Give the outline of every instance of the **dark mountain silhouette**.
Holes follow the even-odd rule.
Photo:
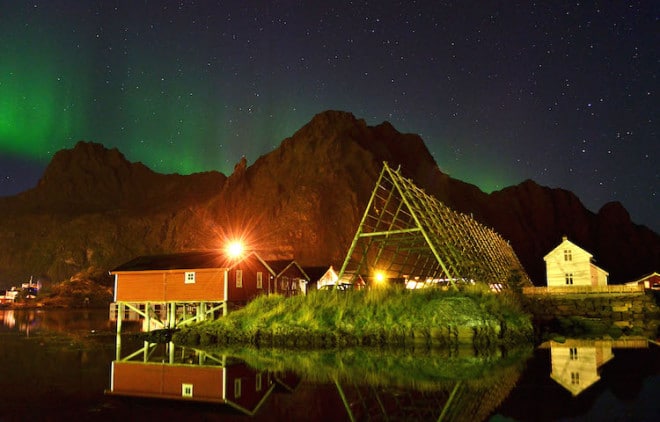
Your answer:
[[[599,266],[610,272],[610,282],[623,282],[658,269],[660,258],[660,236],[645,227],[632,223],[626,210],[618,203],[607,204],[596,214],[586,209],[573,193],[560,189],[550,189],[529,181],[487,195],[474,186],[442,174],[420,136],[400,133],[387,122],[371,128],[348,112],[328,111],[319,114],[275,150],[257,159],[250,167],[243,158],[229,177],[213,172],[185,176],[157,174],[140,163],[129,163],[117,149],[109,150],[99,144],[80,142],[73,149],[57,152],[36,188],[13,197],[0,198],[0,284],[16,284],[32,275],[45,275],[57,282],[81,271],[100,274],[139,255],[224,247],[225,240],[240,236],[267,258],[294,256],[303,266],[340,265],[354,235],[384,160],[401,171],[419,186],[456,210],[469,214],[510,241],[535,284],[545,285],[543,256],[559,243],[563,234],[593,254]]]

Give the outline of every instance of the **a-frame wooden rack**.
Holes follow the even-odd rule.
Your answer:
[[[339,273],[339,280],[355,280],[359,276],[366,280],[374,280],[378,273],[391,280],[404,280],[409,286],[414,283],[454,286],[459,283],[487,282],[493,289],[505,288],[512,277],[522,278],[522,284],[532,284],[509,243],[493,230],[478,223],[472,217],[452,210],[402,176],[400,170],[392,170],[386,162],[383,167],[349,250]]]

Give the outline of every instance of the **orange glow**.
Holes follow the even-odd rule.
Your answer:
[[[374,278],[377,283],[380,284],[384,282],[385,278],[385,276],[383,272],[377,271],[375,274]]]
[[[229,243],[227,247],[227,254],[232,258],[237,258],[241,256],[243,254],[244,250],[243,244],[239,241],[234,241],[230,243]]]

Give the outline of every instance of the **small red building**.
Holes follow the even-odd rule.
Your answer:
[[[241,361],[207,355],[203,352],[177,348],[170,346],[168,356],[158,356],[155,344],[148,344],[141,350],[123,359],[118,359],[112,362],[110,380],[110,388],[105,393],[111,395],[227,405],[248,415],[254,415],[276,387],[270,373],[255,370]],[[150,360],[144,359],[138,362],[130,357],[151,356]],[[191,351],[194,355],[182,361],[184,355],[189,356]]]
[[[283,295],[287,297],[306,294],[307,288],[310,278],[306,273],[295,261],[289,260],[278,260],[274,261],[267,261],[268,266],[273,270],[273,281],[269,287],[269,292]]]
[[[110,272],[115,278],[113,311],[110,316],[117,315],[117,332],[121,331],[121,321],[132,315],[144,320],[147,328],[173,328],[182,323],[212,319],[221,312],[225,314],[231,309],[243,306],[252,299],[261,294],[278,293],[289,296],[301,291],[308,280],[307,276],[295,261],[264,261],[255,251],[233,259],[222,251],[197,251],[184,253],[139,257],[116,268]]]
[[[657,271],[644,276],[637,280],[625,284],[628,285],[642,285],[646,289],[656,290],[660,290],[660,275]]]

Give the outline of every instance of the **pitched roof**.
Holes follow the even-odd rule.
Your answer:
[[[164,270],[187,269],[230,268],[236,262],[230,260],[224,253],[216,250],[207,250],[205,251],[196,251],[180,253],[145,256],[138,257],[115,268],[110,272],[135,271]]]
[[[430,279],[459,280],[471,280],[494,284],[505,284],[517,271],[525,284],[532,284],[509,243],[492,230],[480,224],[469,216],[452,210],[402,176],[399,171],[391,169],[385,162],[382,170],[343,265],[339,272],[339,277],[349,274],[371,277],[377,271],[383,271],[386,278],[418,277],[422,280]]]
[[[562,250],[569,247],[573,249],[577,249],[583,252],[588,255],[591,260],[594,256],[589,252],[583,248],[573,242],[569,240],[564,236],[561,243],[554,248],[543,257],[544,260],[546,260],[558,250]]]
[[[267,260],[266,262],[268,266],[272,269],[276,276],[277,275],[279,274],[283,271],[294,261],[292,260],[288,260],[284,259],[286,260]]]
[[[327,273],[332,266],[316,266],[314,267],[304,267],[303,269],[308,276],[310,277],[310,281],[315,282],[313,281],[317,281]]]
[[[271,268],[275,276],[278,276],[286,270],[293,265],[297,267],[300,271],[304,278],[306,278],[309,282],[309,277],[303,268],[295,262],[295,260],[290,259],[288,260],[273,260],[265,261],[267,265]]]

